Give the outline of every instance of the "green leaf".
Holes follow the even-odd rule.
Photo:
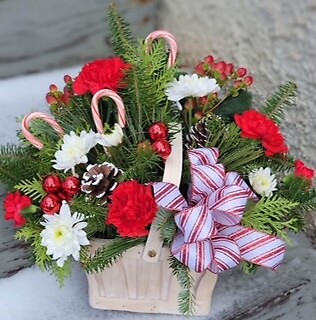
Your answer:
[[[251,109],[252,101],[252,96],[248,91],[244,90],[240,90],[238,96],[234,97],[230,96],[219,105],[214,112],[216,114],[231,121],[233,121],[233,116],[236,114],[241,114],[247,110]]]

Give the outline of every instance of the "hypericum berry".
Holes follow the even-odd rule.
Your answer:
[[[48,104],[52,105],[53,104],[57,104],[58,101],[57,100],[53,95],[51,92],[48,92],[46,96],[46,100]]]
[[[48,193],[56,193],[60,191],[60,189],[61,191],[62,181],[59,176],[55,175],[49,175],[45,177],[42,184],[44,191]]]
[[[195,119],[200,120],[205,116],[205,113],[201,111],[199,111],[195,113],[194,116]]]
[[[140,142],[137,146],[137,151],[138,153],[147,152],[150,150],[154,150],[152,148],[152,146],[149,140],[147,140]]]
[[[64,82],[67,84],[72,84],[73,82],[73,80],[71,76],[69,75],[65,75],[64,78]]]
[[[247,76],[243,79],[244,83],[248,86],[251,86],[253,84],[254,80],[255,79],[251,76]]]
[[[236,72],[239,78],[240,77],[244,77],[247,73],[247,69],[245,68],[238,68]]]
[[[50,92],[53,93],[57,92],[58,90],[57,86],[55,84],[51,84],[49,87]]]
[[[215,60],[213,56],[211,55],[209,55],[204,58],[204,62],[210,65],[212,65],[213,64]]]
[[[196,106],[196,100],[191,98],[189,98],[185,101],[184,105],[184,109],[189,110],[189,111],[195,108],[196,108],[197,104]]]
[[[199,100],[199,104],[204,106],[205,105],[207,104],[209,100],[207,96],[202,96],[204,97],[200,97]]]
[[[226,77],[227,75],[227,77],[231,76],[234,71],[234,65],[232,63],[228,63],[226,66],[224,73]]]
[[[162,122],[158,122],[154,123],[149,127],[148,132],[151,140],[156,141],[162,139],[166,139],[168,136],[168,128],[166,124]]]
[[[224,73],[226,68],[226,63],[223,61],[219,61],[221,62],[219,62],[213,63],[212,67],[214,71],[215,70],[221,73]]]
[[[238,89],[238,88],[242,87],[243,83],[243,81],[241,80],[236,80],[236,82],[235,80],[233,84],[234,88]]]
[[[40,204],[40,206],[43,212],[46,214],[52,215],[59,212],[61,205],[62,200],[60,198],[53,194],[47,194],[42,200]]]
[[[204,62],[202,62],[198,64],[195,68],[195,73],[196,73],[201,76],[204,76],[206,73],[204,66]]]
[[[152,145],[152,147],[155,153],[162,157],[163,159],[167,159],[170,154],[171,154],[172,148],[170,143],[166,140],[158,140],[160,141],[155,141]]]

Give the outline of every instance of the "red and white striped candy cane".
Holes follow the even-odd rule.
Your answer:
[[[121,127],[125,127],[126,123],[126,112],[125,107],[123,101],[119,95],[115,92],[109,89],[102,89],[95,93],[92,99],[91,106],[92,113],[93,117],[97,130],[100,134],[104,134],[104,125],[100,115],[99,107],[98,103],[100,98],[103,97],[108,97],[112,99],[116,104],[118,111],[118,122]]]
[[[146,42],[152,41],[159,38],[163,39],[168,43],[170,50],[168,62],[168,67],[172,67],[175,63],[177,54],[178,48],[177,44],[173,35],[168,32],[164,30],[158,30],[149,34],[146,39]]]
[[[41,112],[34,112],[24,117],[23,121],[22,122],[22,133],[27,140],[34,146],[39,150],[43,149],[44,146],[42,142],[32,134],[29,130],[31,121],[33,120],[40,119],[51,125],[51,126],[61,137],[65,134],[63,129],[51,116]]]

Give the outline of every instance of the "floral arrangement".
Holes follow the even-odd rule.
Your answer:
[[[155,222],[159,230],[163,244],[170,247],[170,265],[182,286],[183,294],[179,302],[181,312],[190,313],[191,289],[190,270],[220,272],[239,265],[248,273],[260,266],[276,269],[282,261],[289,231],[300,232],[304,227],[304,212],[316,208],[316,195],[313,185],[314,171],[292,156],[280,128],[285,109],[295,104],[296,85],[290,81],[282,86],[261,106],[253,107],[250,89],[255,79],[245,68],[237,67],[231,63],[216,60],[210,55],[197,64],[192,75],[181,71],[176,64],[176,43],[168,32],[154,32],[144,41],[135,41],[122,17],[111,6],[108,17],[116,56],[87,63],[76,77],[64,76],[65,86],[62,91],[52,84],[46,97],[52,115],[37,112],[23,118],[19,145],[1,146],[0,178],[7,186],[9,192],[4,202],[5,219],[14,221],[17,228],[16,237],[30,243],[33,249],[35,263],[42,269],[51,271],[62,283],[71,273],[72,260],[79,261],[86,272],[97,272],[111,266],[129,248],[145,243],[151,226]],[[165,164],[175,151],[175,140],[180,136],[183,160],[178,166],[182,170],[181,183],[177,185],[163,180]],[[88,249],[92,238],[112,239],[111,245],[103,247],[91,255]]]

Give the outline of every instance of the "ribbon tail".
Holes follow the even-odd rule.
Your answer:
[[[234,226],[230,227],[224,227],[220,228],[218,235],[225,235],[235,241],[238,246],[240,250],[241,258],[246,261],[268,268],[274,270],[281,264],[284,257],[285,249],[285,243],[277,237],[260,232],[253,229],[242,226]]]
[[[210,265],[209,264],[208,270],[214,273],[218,273],[223,271],[228,270],[236,266],[240,263],[240,251],[237,244],[232,240],[228,237],[220,235],[222,236],[216,236],[212,237],[212,244],[214,251],[214,259]]]
[[[173,184],[164,182],[158,182],[152,184],[155,200],[158,205],[163,208],[171,210],[178,211],[182,210],[183,208],[187,206],[187,202],[186,201],[180,192],[178,188],[178,187]]]

